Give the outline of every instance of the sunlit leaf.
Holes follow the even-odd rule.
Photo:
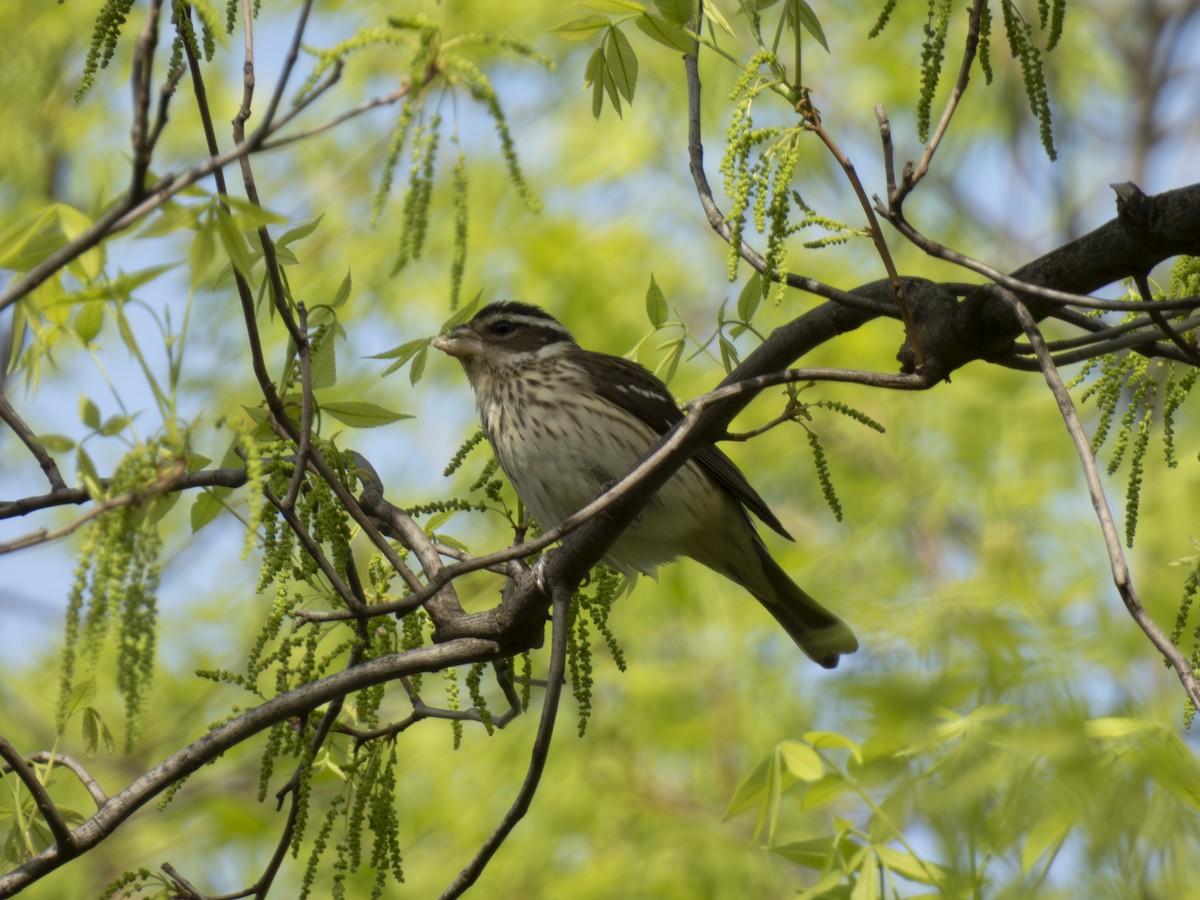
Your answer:
[[[388,424],[413,417],[411,415],[390,411],[374,403],[366,401],[332,401],[320,404],[322,411],[348,426],[358,428],[370,428]]]

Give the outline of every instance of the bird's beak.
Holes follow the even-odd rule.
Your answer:
[[[436,337],[432,341],[433,347],[455,358],[462,359],[481,353],[483,348],[477,333],[468,325],[462,324]]]

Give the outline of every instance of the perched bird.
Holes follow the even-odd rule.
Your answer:
[[[582,349],[564,326],[539,307],[519,302],[499,302],[485,307],[469,321],[435,338],[432,345],[460,361],[473,388],[484,431],[516,493],[544,528],[552,527],[582,507],[631,469],[683,415],[665,384],[642,365],[622,358]],[[771,557],[747,514],[747,509],[780,535],[792,538],[729,457],[711,444],[696,453],[646,504],[640,518],[613,543],[604,561],[625,573],[655,574],[658,565],[686,555],[744,587],[762,603],[807,655],[826,668],[836,667],[839,655],[855,651],[859,645],[849,627],[800,589]]]

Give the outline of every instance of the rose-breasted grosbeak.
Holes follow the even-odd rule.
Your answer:
[[[435,338],[432,346],[460,360],[475,393],[482,424],[500,464],[521,499],[543,527],[550,528],[586,504],[634,466],[683,415],[665,384],[641,365],[622,358],[582,349],[564,326],[540,308],[516,301],[490,304],[469,321]],[[839,654],[854,652],[859,644],[849,628],[800,589],[770,556],[747,514],[748,509],[779,535],[792,539],[738,468],[722,451],[710,445],[697,452],[646,504],[640,521],[617,539],[604,559],[620,571],[654,574],[658,565],[686,555],[745,587],[766,607],[807,655],[827,669],[837,665]]]

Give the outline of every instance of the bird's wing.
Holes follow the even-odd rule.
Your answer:
[[[630,411],[658,434],[665,434],[684,417],[669,389],[658,377],[638,363],[619,357],[598,353],[584,352],[581,359],[591,376],[598,394],[613,404]],[[767,526],[789,540],[793,539],[731,459],[714,445],[707,445],[695,453],[693,460],[722,487],[730,492],[738,502],[751,511]],[[622,378],[613,378],[613,369],[620,370]]]

